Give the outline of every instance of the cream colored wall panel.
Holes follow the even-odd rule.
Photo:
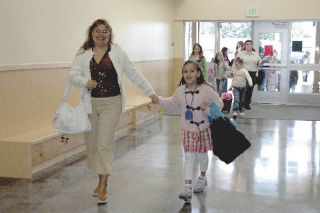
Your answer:
[[[228,0],[200,0],[196,1],[192,0],[176,0],[175,20],[251,20],[246,18],[246,8],[260,8],[260,17],[250,19],[257,20],[272,20],[305,19],[320,19],[319,11],[320,9],[320,0],[310,0],[306,1],[298,0],[262,0],[258,1],[254,0],[244,0],[240,1]]]
[[[179,58],[183,56],[184,56],[184,22],[182,21],[175,21],[174,24],[174,58]]]
[[[71,62],[76,52],[84,41],[87,29],[92,22],[99,18],[108,19],[114,30],[114,41],[125,49],[133,60],[155,59],[171,57],[173,51],[171,45],[173,40],[172,35],[172,22],[174,15],[174,6],[175,2],[170,0],[123,0],[119,1],[109,0],[70,0],[66,1],[62,0],[35,0],[31,1],[27,0],[0,0],[0,44],[1,48],[0,55],[0,65],[8,65],[62,62]]]

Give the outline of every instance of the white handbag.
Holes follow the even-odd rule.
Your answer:
[[[77,134],[87,132],[91,130],[91,125],[88,116],[86,104],[83,96],[84,94],[83,89],[80,89],[80,96],[81,94],[80,100],[76,108],[73,107],[67,103],[66,102],[67,97],[70,91],[71,86],[71,82],[69,81],[64,93],[64,97],[63,101],[60,105],[55,117],[53,120],[54,127],[57,132],[68,134]]]

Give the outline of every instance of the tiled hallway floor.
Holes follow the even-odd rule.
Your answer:
[[[315,213],[320,211],[320,121],[269,120],[240,118],[236,121],[239,129],[243,132],[252,143],[252,147],[242,155],[233,164],[226,165],[210,153],[209,158],[208,187],[204,193],[193,195],[191,206],[183,207],[184,203],[177,197],[183,186],[183,162],[184,158],[179,129],[179,116],[163,116],[163,120],[149,122],[118,140],[112,175],[110,182],[109,192],[110,198],[108,204],[101,206],[96,206],[96,199],[90,195],[96,185],[97,179],[85,166],[85,159],[62,169],[47,177],[34,182],[12,182],[1,180],[0,185],[0,212],[64,212],[155,213],[187,212],[224,213],[252,213],[256,212],[271,213],[283,212],[288,213],[301,212]]]

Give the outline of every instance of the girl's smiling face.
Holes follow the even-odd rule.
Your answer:
[[[189,90],[190,88],[195,89],[193,88],[196,84],[197,80],[197,78],[199,78],[201,74],[199,70],[198,72],[195,65],[191,63],[187,64],[183,67],[183,76],[187,86],[188,86]]]

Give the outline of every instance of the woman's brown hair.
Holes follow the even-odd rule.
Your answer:
[[[94,43],[92,35],[94,28],[100,25],[104,25],[109,32],[110,30],[110,36],[108,44],[113,44],[112,41],[112,29],[110,25],[106,20],[102,19],[97,19],[99,20],[94,21],[90,27],[89,28],[87,32],[87,37],[85,43],[81,46],[80,50],[84,50],[83,51],[90,49],[94,47]]]

